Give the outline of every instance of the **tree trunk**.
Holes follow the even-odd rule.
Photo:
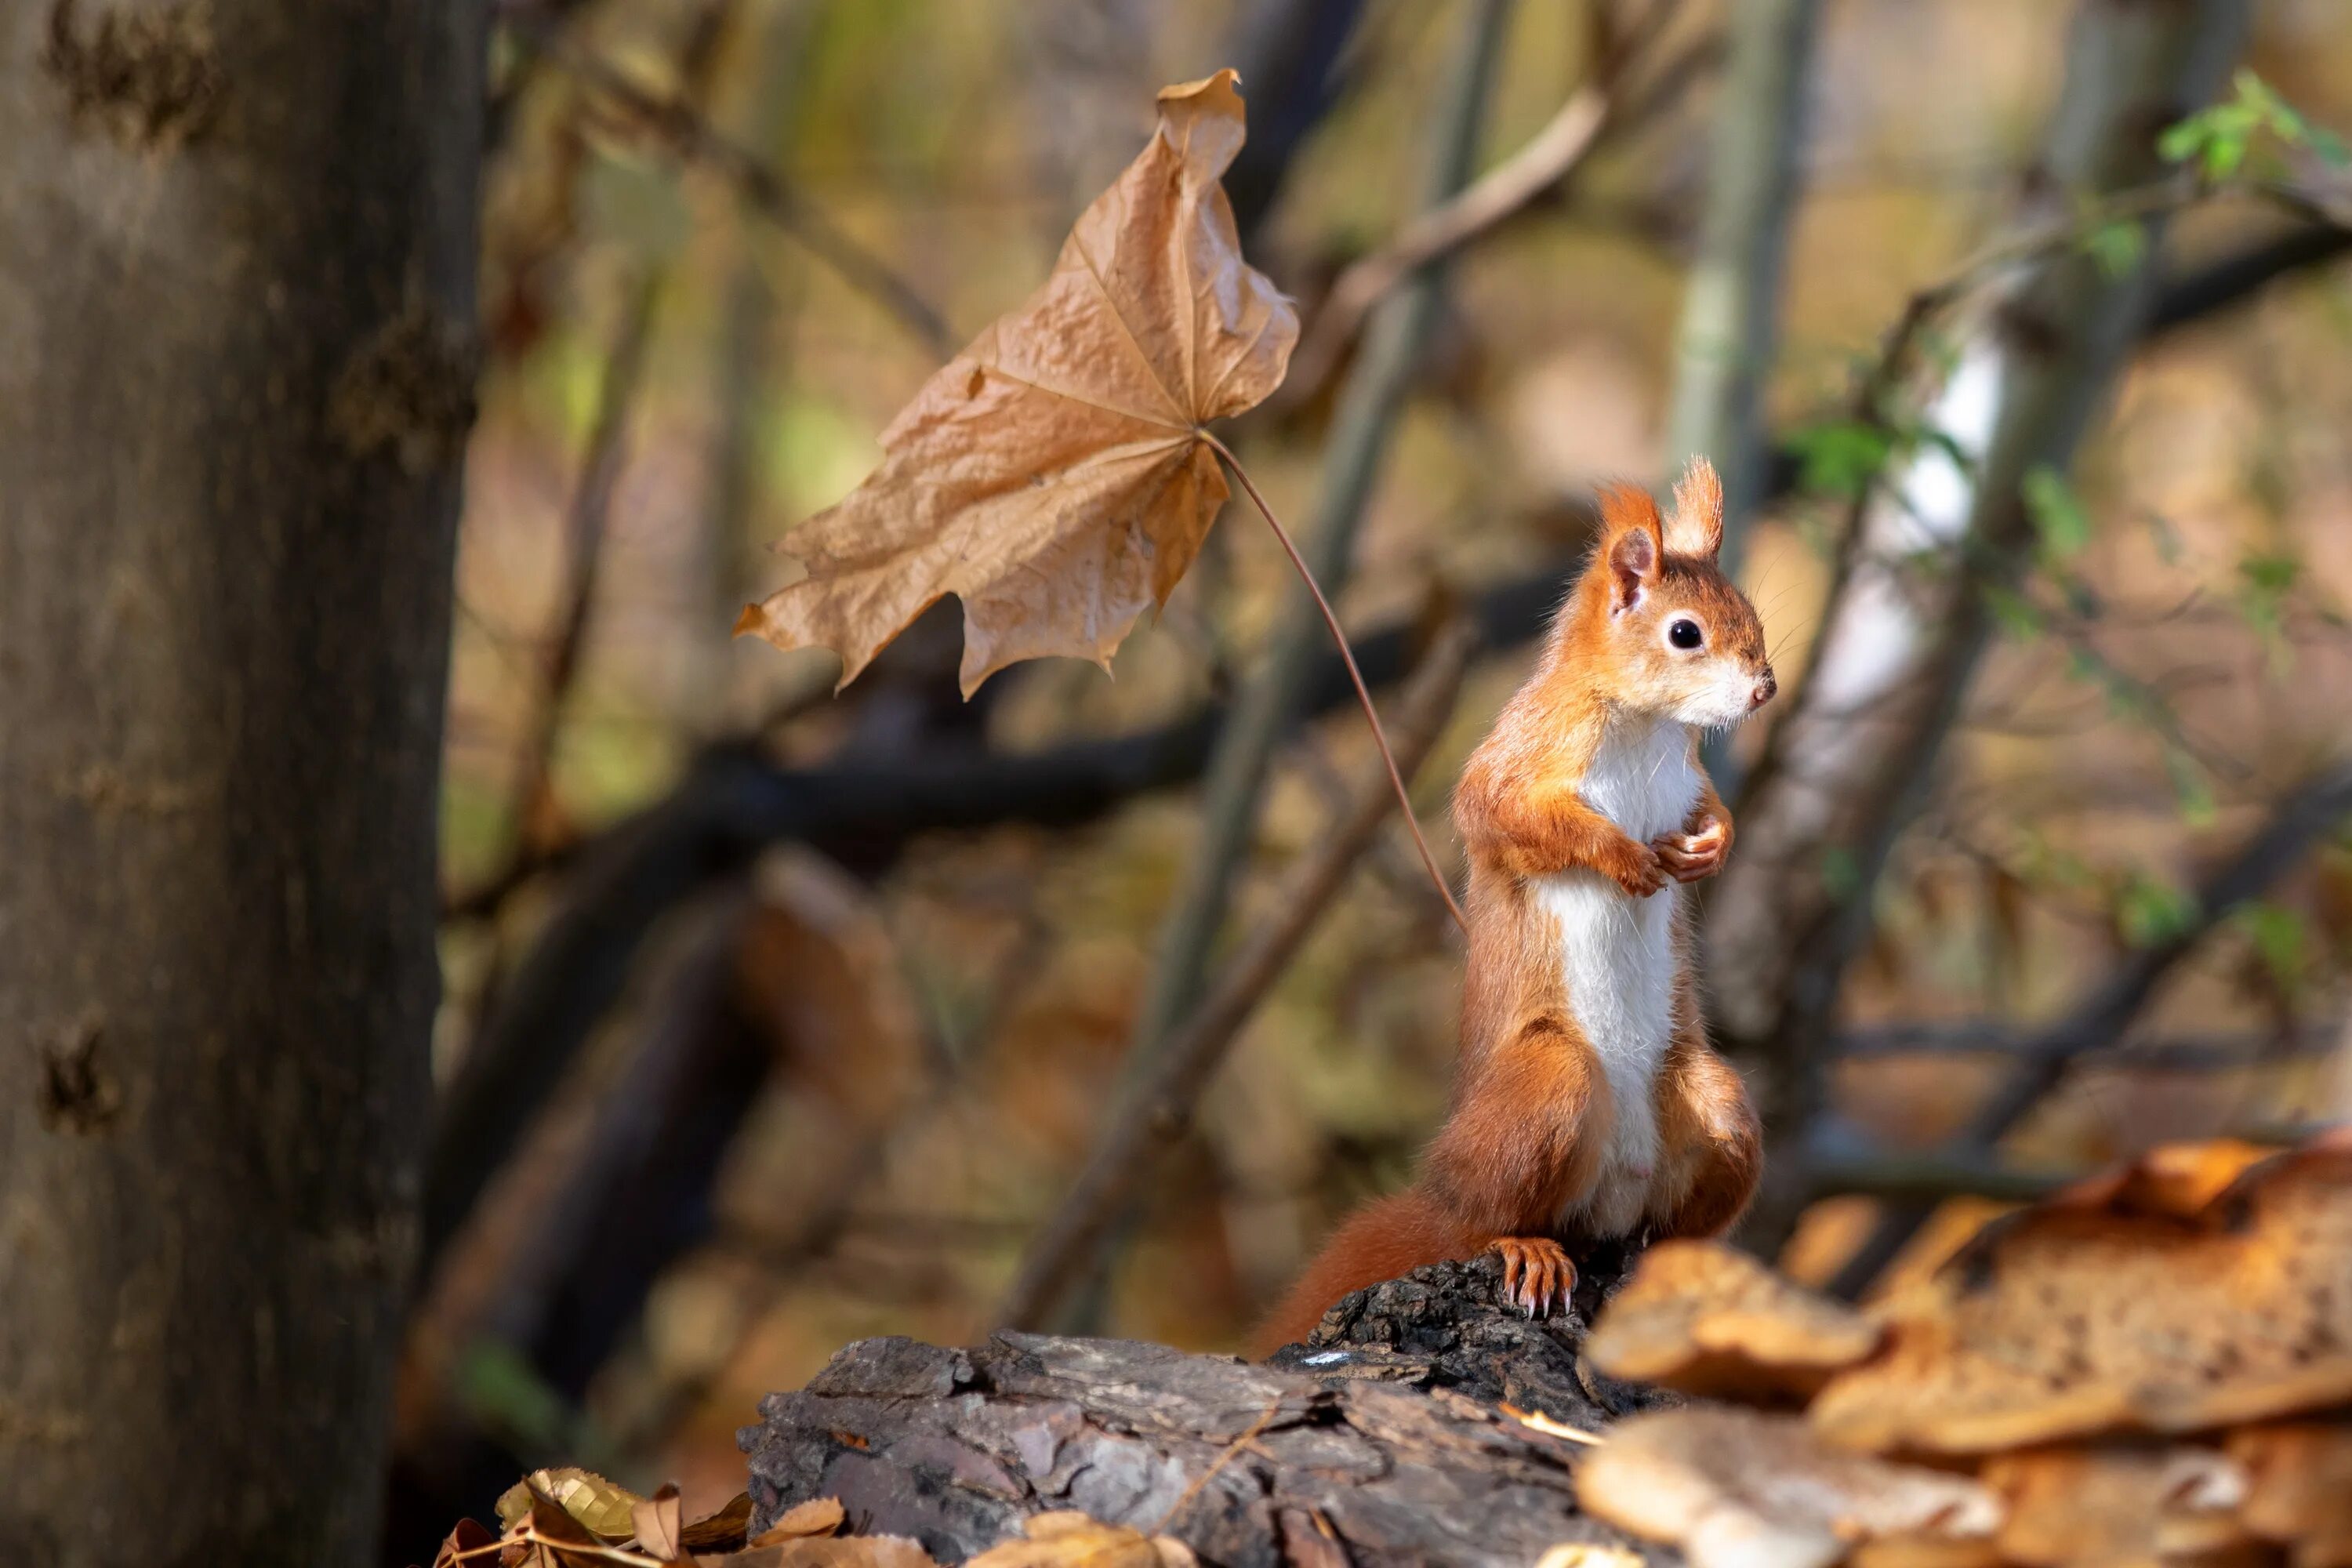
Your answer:
[[[2154,268],[2137,264],[2116,277],[2080,247],[2059,245],[2015,265],[1989,289],[1923,417],[1950,446],[1925,443],[1885,477],[1864,511],[1804,683],[1774,731],[1741,814],[1742,840],[1708,908],[1714,1014],[1728,1041],[1767,1071],[1767,1124],[1791,1156],[1817,1100],[1820,1058],[1845,963],[1867,928],[1870,891],[1889,847],[1929,777],[1986,640],[1985,587],[2021,572],[2033,534],[2020,487],[2036,468],[2065,468],[2147,313]],[[2081,0],[2069,40],[2066,72],[2041,160],[2024,179],[2017,219],[2027,232],[2066,219],[2074,201],[2141,184],[2161,170],[2154,144],[2162,127],[2211,96],[2241,47],[2247,19],[2243,0]],[[1802,1178],[1792,1158],[1778,1160],[1757,1222],[1767,1234],[1785,1228]]]
[[[472,410],[473,297],[486,14],[480,1],[389,6],[339,0],[27,0],[0,8],[0,1530],[11,1561],[36,1564],[358,1563],[373,1549],[393,1352],[410,1268],[436,995],[436,810],[459,458]]]

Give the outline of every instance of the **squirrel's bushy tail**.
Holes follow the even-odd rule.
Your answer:
[[[1328,1308],[1353,1290],[1402,1276],[1423,1265],[1473,1256],[1485,1247],[1485,1238],[1465,1238],[1437,1206],[1414,1189],[1367,1203],[1343,1222],[1251,1337],[1250,1354],[1261,1360],[1282,1346],[1307,1338]]]

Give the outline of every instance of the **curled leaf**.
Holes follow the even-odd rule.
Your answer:
[[[967,696],[995,670],[1023,658],[1064,654],[1106,662],[1144,610],[1165,601],[1190,565],[1229,489],[1200,426],[1254,406],[1280,384],[1298,332],[1295,309],[1244,258],[1219,178],[1244,143],[1244,113],[1234,72],[1227,70],[1160,93],[1158,130],[1148,147],[1076,222],[1046,283],[1025,304],[990,326],[928,382],[883,434],[883,464],[842,503],[800,525],[785,542],[807,574],[745,612],[736,626],[785,648],[829,647],[842,654],[844,685],[926,607],[950,593],[962,599],[967,639],[961,678]]]

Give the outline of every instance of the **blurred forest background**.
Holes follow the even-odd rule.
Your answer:
[[[1298,301],[1306,337],[1284,391],[1223,433],[1318,563],[1376,689],[1442,702],[1463,626],[1478,646],[1413,785],[1425,831],[1459,885],[1445,798],[1581,559],[1598,479],[1665,480],[1696,450],[1727,471],[1738,572],[1761,610],[1784,694],[1716,759],[1742,837],[1706,907],[1710,1006],[1770,1121],[1772,1176],[1742,1237],[1801,1277],[1856,1291],[1935,1246],[1936,1225],[2168,1138],[2288,1135],[2352,1106],[2352,192],[2332,128],[2352,127],[2352,5],[2298,0],[508,0],[491,17],[476,418],[466,452],[443,781],[435,1133],[422,1187],[425,1272],[399,1352],[388,1561],[426,1560],[449,1522],[547,1461],[685,1482],[689,1516],[740,1489],[735,1428],[860,1335],[965,1341],[1006,1320],[1228,1350],[1348,1205],[1401,1183],[1444,1108],[1461,973],[1459,936],[1393,817],[1353,859],[1327,847],[1373,762],[1333,653],[1268,531],[1234,506],[1171,602],[1102,671],[1068,659],[1019,666],[961,700],[956,605],[936,606],[839,697],[836,659],[731,638],[738,612],[789,579],[772,546],[873,468],[878,433],[927,375],[1044,278],[1073,219],[1145,143],[1157,88],[1238,67],[1252,140],[1226,182],[1247,254]],[[1030,1250],[1146,1069],[1173,1049],[1223,1064],[1198,1100],[1147,1114],[1139,1200],[1041,1279]],[[115,1117],[95,1021],[46,1055],[39,1126],[84,1135]],[[198,70],[105,132],[155,160],[204,140],[215,84]],[[58,7],[42,68],[94,87],[154,39]],[[328,409],[357,452],[419,474],[440,459],[341,400]],[[438,348],[410,331],[367,385],[415,403]],[[0,438],[49,428],[0,408]]]

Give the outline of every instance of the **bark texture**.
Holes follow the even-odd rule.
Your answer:
[[[1019,1532],[1027,1514],[1073,1507],[1108,1521],[1181,1537],[1206,1562],[1239,1568],[1296,1563],[1526,1565],[1559,1542],[1633,1543],[1578,1510],[1574,1478],[1581,1447],[1533,1430],[1498,1408],[1502,1402],[1591,1431],[1658,1396],[1600,1381],[1580,1366],[1585,1318],[1617,1273],[1593,1268],[1569,1315],[1535,1324],[1497,1305],[1498,1260],[1431,1267],[1343,1300],[1307,1345],[1288,1347],[1266,1367],[1135,1342],[1004,1333],[971,1351],[884,1338],[848,1346],[802,1392],[771,1396],[740,1439],[750,1457],[756,1531],[797,1500],[835,1495],[863,1532],[913,1535],[943,1562],[957,1563]]]
[[[25,0],[0,8],[0,1532],[9,1562],[36,1565],[361,1563],[373,1551],[392,1358],[413,1245],[436,980],[435,821],[458,464],[469,420],[485,8],[309,0]]]

